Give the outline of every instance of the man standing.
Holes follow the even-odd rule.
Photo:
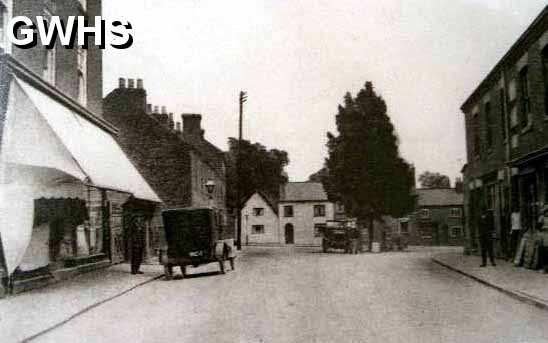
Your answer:
[[[131,245],[131,274],[143,274],[143,272],[139,271],[143,258],[145,246],[145,224],[143,218],[139,216],[134,216],[130,227],[131,231],[130,241]]]
[[[494,259],[493,248],[493,244],[494,226],[492,210],[486,210],[484,207],[482,213],[480,220],[479,234],[480,246],[481,244],[482,263],[479,267],[485,267],[487,264],[487,255],[493,267],[496,265]]]

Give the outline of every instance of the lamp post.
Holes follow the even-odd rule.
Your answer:
[[[208,207],[212,208],[214,207],[213,194],[216,185],[215,183],[212,179],[208,179],[208,180],[205,185],[206,189],[208,193]]]

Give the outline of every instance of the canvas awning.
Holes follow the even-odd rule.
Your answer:
[[[57,169],[82,181],[100,188],[105,188],[130,193],[139,199],[160,202],[159,198],[133,165],[110,134],[64,105],[22,80],[14,77],[11,85],[8,103],[5,141],[7,145],[3,158],[4,162],[32,166],[37,166]]]

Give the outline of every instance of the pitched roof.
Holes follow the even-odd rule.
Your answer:
[[[200,154],[204,161],[210,165],[220,176],[224,176],[225,155],[224,152],[208,141],[202,137],[191,137],[186,135],[180,134],[179,136],[182,140],[184,142],[192,147],[196,151]]]
[[[278,214],[277,206],[277,202],[274,200],[275,198],[262,191],[257,191],[252,194],[243,202],[244,206],[246,205],[249,200],[254,196],[252,195],[258,194],[273,211],[274,213]]]
[[[317,182],[289,182],[280,187],[280,201],[326,201],[328,200],[327,195],[322,184]]]
[[[418,206],[445,206],[458,205],[462,206],[464,201],[464,197],[462,193],[457,193],[455,189],[451,188],[434,188],[430,189],[417,189],[416,193],[418,197]]]

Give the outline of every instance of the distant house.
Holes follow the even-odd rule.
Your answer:
[[[320,228],[327,226],[327,221],[334,220],[335,216],[335,205],[327,199],[327,195],[321,183],[313,182],[290,182],[280,187],[280,198],[277,205],[264,194],[259,192],[253,194],[246,202],[242,211],[242,237],[244,244],[287,245],[310,246],[321,246]]]
[[[280,190],[280,200],[278,204],[279,224],[283,244],[293,244],[303,246],[321,246],[321,240],[320,229],[326,225],[327,221],[334,220],[335,207],[333,203],[328,200],[327,195],[321,183],[315,182],[289,182],[282,186]]]
[[[271,198],[262,192],[256,192],[246,201],[242,211],[242,236],[243,244],[248,245],[264,244],[269,245],[279,245],[281,241],[281,237],[279,227],[277,204]]]
[[[399,232],[405,235],[408,235],[409,243],[415,245],[464,245],[465,239],[463,206],[464,198],[463,193],[453,188],[433,188],[431,189],[417,189],[416,192],[417,197],[416,212],[407,218],[400,219],[400,223]]]

